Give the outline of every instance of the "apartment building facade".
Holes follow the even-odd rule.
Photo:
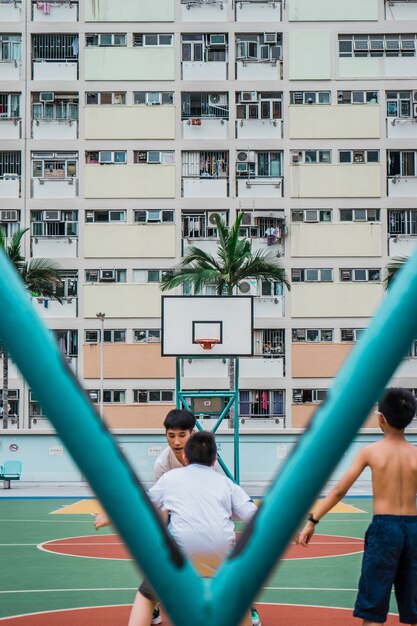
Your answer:
[[[177,263],[191,244],[215,254],[217,245],[214,215],[219,214],[230,224],[243,211],[242,235],[251,239],[253,249],[269,250],[279,257],[291,282],[291,292],[269,281],[246,281],[240,291],[255,298],[254,356],[240,362],[240,418],[243,428],[301,428],[307,425],[341,365],[384,296],[383,273],[390,256],[414,252],[417,239],[417,2],[410,0],[128,0],[56,0],[52,2],[0,0],[0,226],[9,238],[19,228],[28,228],[26,256],[56,258],[62,269],[61,304],[33,295],[33,303],[54,334],[70,366],[84,384],[93,402],[103,405],[105,421],[114,429],[157,428],[175,401],[175,360],[161,357],[160,282],[164,271]],[[49,427],[38,402],[11,363],[9,400],[12,420],[9,428],[37,430]],[[181,363],[182,389],[228,389],[227,361],[192,359]],[[396,373],[395,383],[411,389],[417,388],[417,342]],[[197,400],[193,410],[209,419],[221,410],[221,399]],[[99,368],[103,349],[103,378]],[[96,316],[105,312],[103,324]]]

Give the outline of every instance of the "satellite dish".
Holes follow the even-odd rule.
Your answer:
[[[240,292],[245,294],[249,292],[251,288],[251,286],[249,282],[243,281],[238,286],[238,288]]]

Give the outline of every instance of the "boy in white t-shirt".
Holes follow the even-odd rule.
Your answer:
[[[199,565],[204,568],[203,573],[211,568],[213,573],[235,543],[234,525],[231,517],[235,515],[245,522],[250,520],[256,511],[256,506],[243,489],[224,476],[213,470],[217,452],[214,436],[208,432],[202,431],[192,435],[187,442],[184,450],[186,466],[165,473],[148,492],[153,503],[162,511],[168,511],[169,517],[168,530],[183,550],[195,563],[199,570]],[[157,598],[146,580],[140,586],[133,605],[128,626],[148,626]],[[253,623],[249,612],[242,625],[248,626]]]

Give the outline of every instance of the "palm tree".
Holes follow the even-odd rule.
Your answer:
[[[34,292],[48,298],[61,302],[61,299],[56,295],[55,290],[61,283],[61,279],[58,265],[50,259],[38,258],[27,261],[23,255],[21,250],[22,240],[28,229],[19,229],[12,237],[9,243],[7,240],[4,231],[0,228],[0,247],[5,253],[19,274],[28,292]],[[9,406],[8,401],[8,355],[6,350],[0,346],[0,354],[3,358],[3,380],[2,403],[3,429],[8,429]]]
[[[387,266],[387,274],[384,281],[386,289],[389,288],[396,275],[404,265],[409,259],[409,256],[398,255],[400,256],[393,257],[390,261]]]
[[[240,228],[244,213],[240,212],[231,228],[227,226],[218,215],[214,216],[219,240],[216,258],[195,246],[191,246],[179,265],[166,272],[161,282],[161,287],[163,291],[184,285],[192,287],[195,294],[200,293],[204,285],[215,285],[218,296],[230,296],[237,292],[241,283],[246,279],[262,279],[268,281],[273,280],[286,285],[289,290],[290,285],[285,272],[274,253],[259,251],[252,253],[250,240],[239,236]],[[229,369],[230,389],[234,389],[235,361],[232,357],[229,361]],[[229,414],[230,425],[234,425],[234,408],[232,407]]]

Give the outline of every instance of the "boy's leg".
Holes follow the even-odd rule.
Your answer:
[[[129,619],[128,626],[149,626],[151,622],[152,618],[153,611],[155,604],[154,602],[146,598],[139,592],[136,595],[135,599],[130,615]]]
[[[240,624],[239,626],[252,626],[252,618],[250,610],[245,616],[243,620]]]

